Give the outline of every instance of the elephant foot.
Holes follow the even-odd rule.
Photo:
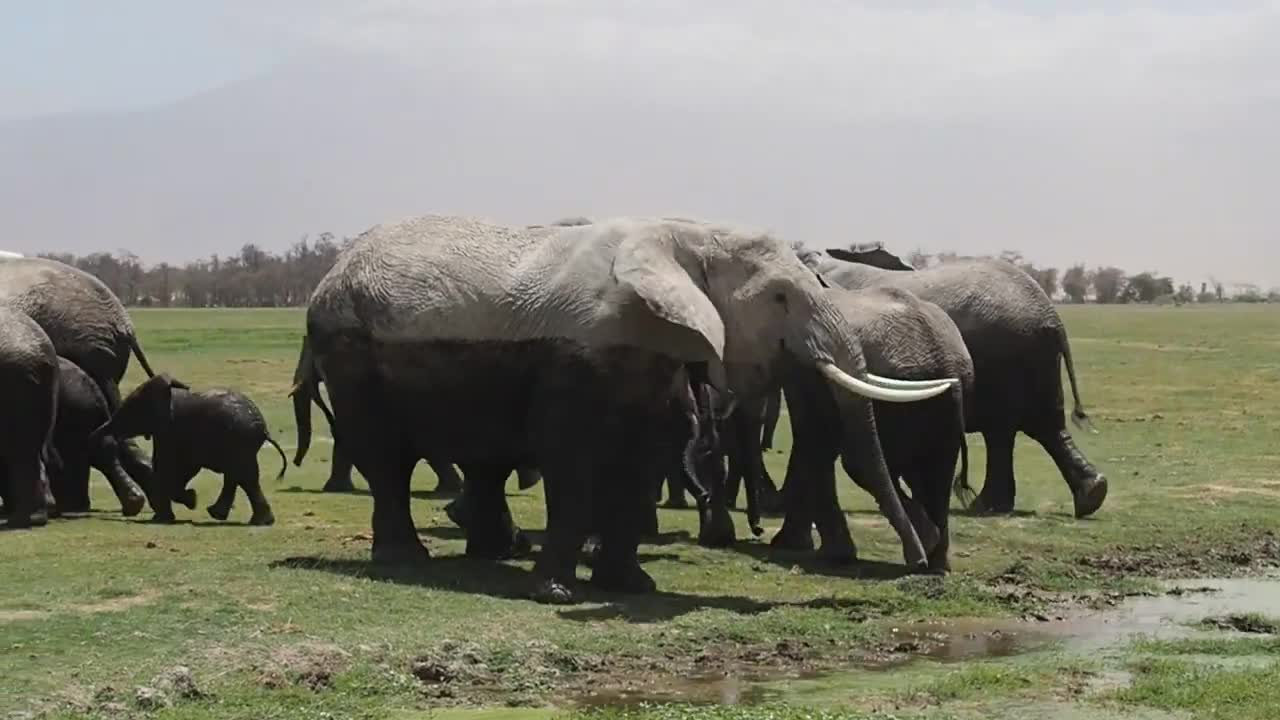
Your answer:
[[[444,510],[445,514],[455,525],[461,529],[467,529],[470,517],[469,507],[463,498],[458,498],[445,505]]]
[[[603,590],[614,592],[632,594],[646,594],[655,592],[657,588],[656,583],[651,576],[634,562],[624,564],[607,562],[594,568],[591,579],[593,585]]]
[[[700,525],[698,540],[699,545],[710,548],[722,548],[732,546],[736,541],[736,532],[731,515],[723,508],[715,508],[710,513],[710,517],[704,518]]]
[[[395,542],[375,542],[371,554],[372,562],[376,565],[389,567],[394,566],[411,566],[420,564],[430,559],[430,552],[417,538]]]
[[[14,530],[19,529],[28,529],[46,526],[49,520],[49,514],[47,510],[42,509],[29,513],[16,513],[8,517],[7,527]]]
[[[327,493],[350,493],[355,491],[355,487],[349,475],[345,477],[330,477],[322,488],[322,492]]]
[[[806,526],[801,529],[797,523],[785,523],[770,541],[771,547],[780,550],[803,552],[811,552],[816,548],[812,535],[811,526]]]
[[[273,513],[269,508],[260,512],[255,511],[252,515],[249,521],[249,526],[272,526],[275,522],[275,518]]]
[[[930,554],[928,564],[928,569],[933,572],[940,574],[944,574],[949,573],[951,569],[949,559],[949,553],[944,550],[936,549]]]
[[[1102,505],[1107,495],[1108,485],[1106,478],[1100,474],[1089,479],[1081,489],[1073,494],[1075,518],[1084,518],[1096,512]]]
[[[589,567],[593,567],[599,557],[601,549],[601,538],[597,535],[590,535],[584,542],[582,550],[583,564]]]
[[[1008,514],[1014,512],[1014,503],[1012,499],[1007,500],[995,500],[984,491],[977,496],[970,509],[975,514],[993,515]]]
[[[658,536],[660,531],[657,513],[655,507],[652,506],[644,508],[645,516],[643,520],[643,525],[641,529],[641,536],[647,538],[654,538]]]
[[[826,543],[821,546],[817,553],[817,557],[821,563],[833,566],[846,566],[857,562],[858,556],[856,547],[851,543]]]
[[[476,536],[469,533],[466,545],[465,554],[470,557],[498,560],[514,559],[528,556],[532,551],[532,543],[524,532],[517,528],[513,528],[509,532],[493,534],[483,537]]]
[[[525,470],[517,469],[517,485],[519,490],[527,490],[537,485],[541,479],[541,474],[535,470]]]
[[[58,515],[79,514],[86,514],[92,511],[91,503],[87,499],[82,501],[55,504],[54,509]]]
[[[149,520],[150,523],[155,524],[172,524],[176,522],[175,516],[170,512],[167,513],[155,512]]]
[[[198,502],[198,497],[196,491],[191,488],[186,488],[176,495],[174,500],[185,507],[190,510],[194,510]]]
[[[207,514],[212,518],[219,521],[226,521],[229,516],[231,508],[230,506],[221,506],[216,504],[208,506],[206,509]]]
[[[124,517],[133,517],[138,515],[144,508],[146,504],[146,500],[145,496],[137,494],[131,494],[125,496],[121,501],[121,512]]]
[[[930,554],[939,544],[941,540],[940,531],[928,516],[919,504],[911,500],[903,499],[903,506],[926,554]]]
[[[575,602],[574,594],[566,584],[554,579],[548,579],[543,581],[533,593],[533,599],[537,602],[545,604],[562,605],[567,605]]]

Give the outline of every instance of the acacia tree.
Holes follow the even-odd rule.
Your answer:
[[[1061,283],[1063,291],[1072,303],[1084,303],[1087,297],[1090,280],[1084,264],[1077,264],[1068,269],[1064,274]]]
[[[1123,270],[1113,267],[1100,267],[1094,270],[1092,284],[1094,288],[1096,302],[1100,304],[1113,304],[1119,301],[1126,286],[1126,275]]]

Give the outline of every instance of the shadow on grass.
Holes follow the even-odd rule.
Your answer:
[[[415,566],[381,566],[367,560],[339,559],[308,556],[289,558],[271,563],[268,567],[315,571],[410,586],[533,602],[532,595],[539,583],[538,578],[531,570],[512,563],[479,560],[462,556],[437,557]],[[556,614],[567,620],[586,622],[611,619],[637,623],[648,623],[668,621],[703,609],[718,609],[742,615],[756,615],[778,608],[826,608],[844,606],[840,599],[822,598],[801,602],[761,601],[743,597],[688,594],[662,591],[646,594],[622,594],[599,590],[588,583],[579,582],[575,590],[580,604],[597,604],[601,606],[562,609]],[[847,604],[851,608],[858,606],[859,601],[850,599]]]
[[[759,562],[789,569],[795,567],[809,574],[850,579],[887,581],[896,580],[914,574],[929,574],[912,572],[906,565],[875,560],[859,560],[838,564],[821,558],[812,551],[787,550],[775,548],[766,543],[740,541],[727,549],[750,557]]]

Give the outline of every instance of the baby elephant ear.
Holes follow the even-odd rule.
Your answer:
[[[623,300],[626,304],[638,306],[638,312],[630,308],[623,308],[624,317],[631,318],[634,312],[636,322],[628,328],[629,340],[638,345],[686,362],[723,360],[725,328],[716,308],[673,256],[674,248],[660,238],[645,234],[628,237],[619,245],[613,266],[613,276],[625,293],[634,295]]]

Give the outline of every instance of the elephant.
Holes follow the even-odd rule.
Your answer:
[[[121,437],[153,436],[153,477],[148,489],[155,522],[174,522],[171,501],[177,501],[192,509],[196,503],[195,492],[186,486],[203,467],[223,475],[223,485],[217,500],[206,509],[209,516],[221,522],[228,518],[238,487],[245,491],[253,508],[249,525],[265,526],[274,524],[274,514],[260,486],[258,452],[264,443],[270,443],[280,455],[282,465],[277,481],[284,476],[288,462],[283,450],[272,436],[260,411],[250,398],[235,390],[225,389],[197,391],[166,373],[160,373],[135,388],[124,400],[109,420],[94,431],[90,442],[107,433]]]
[[[1108,489],[1107,479],[1080,451],[1066,426],[1061,366],[1065,364],[1074,403],[1071,419],[1079,427],[1092,428],[1081,401],[1067,332],[1050,299],[1032,278],[1008,261],[993,259],[960,260],[917,270],[877,245],[802,252],[802,259],[831,284],[847,289],[890,286],[904,289],[942,308],[959,328],[975,367],[975,397],[968,432],[982,432],[987,450],[986,478],[973,508],[981,512],[1008,513],[1014,509],[1016,492],[1013,462],[1014,438],[1019,431],[1036,440],[1051,456],[1072,493],[1075,517],[1081,518],[1093,514],[1103,505]],[[970,492],[965,484],[958,494]]]
[[[313,401],[320,408],[328,423],[333,443],[329,477],[321,490],[332,493],[353,492],[354,486],[351,475],[353,464],[342,448],[342,444],[334,430],[334,420],[331,412],[320,393],[318,376],[315,371],[305,338],[294,376],[294,384],[290,394],[293,403],[298,442],[293,464],[300,467],[309,449],[312,431],[310,405]],[[437,492],[462,492],[464,482],[451,463],[442,463],[424,457],[438,479]],[[540,476],[535,469],[522,467],[516,469],[519,488],[523,490],[535,486],[540,480]]]
[[[41,326],[52,342],[58,354],[74,362],[98,384],[113,413],[120,403],[119,383],[126,372],[131,351],[136,356],[148,377],[155,375],[137,340],[134,327],[126,310],[111,290],[93,275],[56,260],[34,257],[0,258],[0,302],[25,313]]]
[[[100,436],[95,444],[90,444],[89,437],[98,427],[110,419],[111,414],[100,388],[82,369],[66,358],[59,357],[59,387],[57,417],[53,441],[62,462],[62,471],[50,477],[52,492],[60,514],[87,512],[91,509],[88,487],[91,467],[98,470],[108,481],[120,502],[123,515],[129,517],[137,515],[146,503],[144,492],[134,478],[140,478],[142,486],[150,483],[151,468],[133,446],[119,443],[113,435]]]
[[[887,514],[903,542],[904,561],[912,568],[924,568],[927,554],[898,499],[876,440],[872,399],[914,402],[948,391],[950,379],[908,389],[883,387],[867,375],[856,337],[822,293],[822,284],[784,242],[768,234],[721,224],[657,218],[616,218],[573,227],[520,228],[465,216],[427,215],[375,226],[357,236],[314,290],[307,312],[306,338],[333,405],[337,431],[373,493],[372,556],[375,563],[419,562],[431,556],[416,532],[408,499],[412,467],[422,455],[458,463],[468,478],[493,488],[515,465],[534,465],[543,473],[548,535],[534,565],[538,601],[573,602],[577,555],[595,517],[608,517],[591,583],[611,591],[652,592],[657,586],[636,559],[645,506],[662,463],[655,452],[668,428],[668,398],[685,363],[707,363],[712,384],[742,399],[762,391],[756,380],[785,356],[793,356],[843,390],[838,402],[846,428],[864,437],[854,464],[870,484],[877,481]]]
[[[949,504],[953,483],[960,483],[967,474],[968,459],[965,432],[975,381],[974,365],[958,328],[942,309],[896,287],[875,288],[859,291],[829,289],[826,294],[858,334],[869,370],[879,375],[907,378],[950,377],[957,380],[950,394],[907,406],[875,402],[878,436],[891,477],[905,481],[912,495],[900,498],[930,551],[928,567],[936,572],[949,570]],[[841,435],[839,414],[829,387],[805,368],[795,368],[786,378],[784,389],[793,427],[794,443],[783,488],[786,504],[784,525],[771,541],[776,548],[813,549],[811,529],[816,523],[822,542],[822,556],[829,561],[846,562],[856,558],[856,550],[837,500],[833,463],[849,442]],[[865,479],[851,472],[854,481],[865,488]],[[961,469],[955,474],[957,459]]]
[[[61,469],[53,441],[59,386],[58,360],[52,341],[43,329],[22,311],[0,304],[0,397],[4,398],[0,412],[0,488],[3,492],[8,529],[22,529],[46,525],[51,511],[56,505],[50,491],[49,474]]]

